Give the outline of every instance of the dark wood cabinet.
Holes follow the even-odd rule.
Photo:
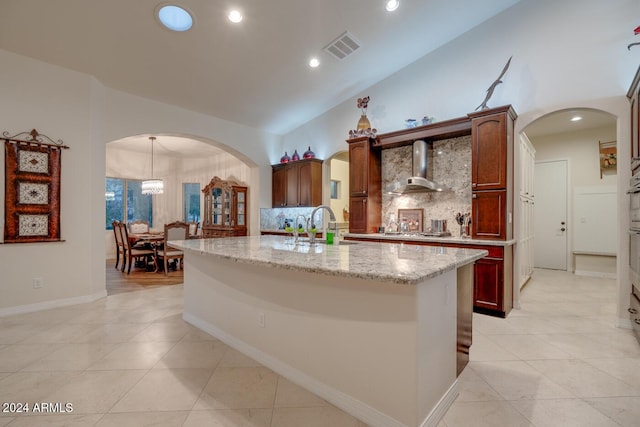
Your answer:
[[[472,190],[485,190],[504,189],[507,185],[507,131],[506,114],[500,113],[494,113],[487,116],[472,118]]]
[[[513,179],[514,122],[517,116],[510,105],[469,114],[471,121],[472,149],[472,237],[479,239],[495,239],[500,240],[511,239],[513,235]]]
[[[473,228],[473,237],[483,239],[498,239],[503,240],[506,238],[507,226],[506,222],[507,218],[506,212],[507,208],[507,190],[498,190],[494,191],[483,191],[473,192],[472,197],[472,218],[474,223]]]
[[[504,262],[501,260],[488,258],[484,258],[477,261],[474,268],[475,282],[479,285],[474,287],[474,306],[491,310],[498,310],[500,301],[502,301],[502,295],[504,287],[503,278]]]
[[[272,165],[272,207],[310,207],[322,204],[322,160],[313,158],[300,160],[284,164]]]
[[[287,196],[287,171],[285,167],[273,167],[272,176],[272,207],[282,207],[286,206]]]
[[[506,317],[513,308],[513,245],[501,246],[442,242],[406,240],[400,236],[395,239],[383,239],[351,237],[346,237],[346,240],[387,243],[396,243],[457,248],[479,249],[488,251],[488,255],[479,260],[474,264],[473,293],[473,311],[499,317]]]
[[[382,199],[381,188],[381,151],[373,149],[372,141],[367,137],[348,140],[349,148],[349,187],[350,191],[349,212],[349,233],[371,233],[376,231],[381,224]]]
[[[204,194],[204,208],[202,232],[204,238],[247,236],[248,212],[248,188],[234,181],[228,180],[223,180],[218,177],[214,177],[210,182],[202,191]]]

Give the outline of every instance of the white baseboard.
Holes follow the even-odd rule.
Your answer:
[[[627,329],[632,329],[633,327],[630,319],[622,318],[617,318],[616,321],[616,325],[618,328]]]
[[[4,308],[0,308],[0,317],[22,314],[40,311],[73,305],[92,302],[107,296],[107,291],[105,290],[89,295],[49,301],[12,307]]]
[[[598,272],[594,271],[582,270],[576,270],[575,269],[574,274],[579,276],[600,277],[598,278],[616,279],[618,274],[614,273]]]
[[[195,326],[250,357],[296,384],[314,393],[339,408],[373,427],[407,427],[405,424],[348,395],[320,381],[258,349],[226,333],[212,324],[185,312],[182,319]],[[435,427],[439,422],[457,396],[457,380],[420,426],[427,427]]]
[[[458,380],[456,379],[449,389],[442,397],[436,406],[432,410],[422,423],[420,427],[437,427],[442,419],[457,397],[458,395]]]

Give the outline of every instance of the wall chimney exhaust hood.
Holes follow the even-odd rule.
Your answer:
[[[434,181],[429,178],[428,161],[428,149],[426,141],[422,140],[417,140],[413,142],[412,159],[412,176],[408,178],[390,184],[386,189],[387,193],[396,195],[420,192],[436,192],[448,190],[446,186],[440,184]]]

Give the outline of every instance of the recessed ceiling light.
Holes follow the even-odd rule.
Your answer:
[[[157,10],[157,16],[160,22],[167,28],[173,31],[182,32],[189,30],[193,25],[193,19],[190,13],[185,9],[181,7],[173,5],[164,5]]]
[[[242,21],[243,20],[243,16],[240,11],[236,10],[233,10],[229,12],[228,17],[229,20],[234,23],[238,23]]]
[[[320,64],[319,60],[317,58],[313,58],[309,60],[309,65],[311,68],[315,68],[319,66]]]
[[[570,120],[570,121],[574,122],[582,120],[582,117],[578,115],[573,116]]]
[[[390,11],[395,11],[399,6],[399,0],[388,0],[385,7],[387,11],[392,12]]]

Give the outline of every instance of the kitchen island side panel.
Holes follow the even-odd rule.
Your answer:
[[[209,255],[188,252],[185,257],[185,319],[344,410],[372,425],[419,426],[456,383],[455,356],[456,269],[414,286],[408,286],[351,278],[339,277],[238,263]],[[260,313],[264,313],[264,328],[259,325]]]

